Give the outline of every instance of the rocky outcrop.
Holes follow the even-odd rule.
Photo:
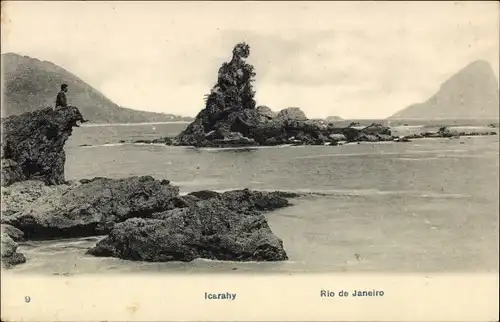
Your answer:
[[[247,189],[240,190],[234,190],[221,193],[207,190],[194,192],[187,195],[198,198],[200,200],[217,200],[222,202],[227,205],[230,209],[245,211],[269,211],[289,206],[290,204],[288,200],[290,198],[294,198],[299,197],[299,193],[275,191],[271,192],[255,191]]]
[[[386,140],[390,130],[386,127],[382,130],[375,131],[370,127],[360,130],[352,128],[335,128],[334,125],[323,120],[309,120],[300,108],[293,107],[282,110],[276,114],[266,106],[255,107],[253,96],[252,84],[254,75],[253,67],[244,61],[250,55],[248,44],[238,44],[233,51],[233,59],[228,63],[224,63],[219,71],[218,80],[207,99],[206,106],[197,116],[195,120],[178,136],[172,141],[173,145],[204,147],[226,147],[259,145],[266,146],[289,144],[328,145],[336,145],[339,140],[329,137],[333,134],[343,134],[348,141],[367,141]]]
[[[206,98],[206,106],[197,116],[195,120],[177,137],[179,144],[184,145],[199,145],[198,142],[206,141],[205,137],[207,133],[213,132],[217,132],[213,139],[225,138],[230,131],[231,122],[226,120],[234,120],[238,112],[249,109],[255,109],[254,92],[252,88],[252,83],[254,80],[255,74],[253,66],[245,62],[250,53],[250,47],[245,43],[240,43],[234,47],[231,61],[223,64],[219,70],[217,82],[212,89],[210,93]]]
[[[2,224],[1,227],[1,233],[7,235],[15,241],[20,241],[24,239],[24,233],[20,230],[10,225],[4,224]]]
[[[2,218],[2,223],[11,225],[23,231],[26,239],[44,239],[88,236],[106,234],[117,223],[133,217],[149,217],[155,212],[162,211],[174,207],[170,204],[178,195],[179,189],[165,181],[156,180],[149,176],[143,176],[116,180],[104,178],[97,178],[89,180],[61,193],[50,193],[40,196],[21,211],[9,216]]]
[[[152,219],[135,218],[116,225],[109,235],[87,252],[95,256],[109,256],[132,260],[161,262],[172,261],[191,261],[197,258],[238,261],[279,261],[288,259],[281,240],[273,234],[264,216],[257,211],[232,209],[227,203],[216,198],[211,200],[203,200],[190,207],[178,208],[168,211],[154,214]]]
[[[12,116],[2,119],[2,165],[7,165],[6,170],[2,167],[2,186],[7,186],[15,182],[26,180],[39,180],[51,185],[65,183],[64,171],[65,157],[64,145],[71,134],[73,127],[78,126],[78,122],[84,121],[83,116],[76,107],[68,107],[55,110],[48,108],[42,109],[16,116]]]
[[[1,259],[3,267],[9,268],[15,265],[21,264],[26,262],[26,257],[22,254],[17,252],[18,244],[6,233],[2,229],[1,238]]]
[[[7,187],[2,187],[1,192],[1,202],[2,216],[7,217],[24,210],[31,206],[35,201],[42,197],[46,200],[50,200],[55,197],[51,196],[61,195],[66,191],[78,185],[78,182],[73,182],[61,185],[55,185],[47,186],[43,181],[26,180],[28,181],[17,182]]]
[[[283,120],[284,121],[295,121],[295,120],[299,121],[303,121],[307,120],[307,116],[306,115],[300,108],[296,107],[292,107],[281,110],[277,115],[278,118]]]
[[[123,258],[155,261],[178,260],[189,261],[198,257],[218,259],[245,260],[282,260],[287,259],[282,243],[271,231],[262,212],[290,205],[286,198],[296,195],[277,192],[257,192],[246,189],[222,193],[212,192],[202,192],[179,196],[179,187],[171,185],[169,180],[156,180],[150,176],[111,179],[99,177],[72,182],[64,181],[64,145],[77,121],[84,121],[78,109],[72,107],[55,110],[45,109],[1,120],[5,135],[2,145],[2,163],[6,171],[2,173],[2,261],[7,268],[26,261],[25,257],[17,252],[17,240],[71,238],[110,234],[91,251],[97,256],[106,255]],[[247,86],[252,70],[238,59],[223,67],[220,79],[207,101],[207,109],[211,114],[199,122],[218,122],[214,116],[227,113],[226,106],[238,106],[240,111],[265,111],[254,108],[253,95]],[[255,145],[255,141],[227,127],[227,123],[220,122],[216,130],[203,135],[204,139],[216,143],[241,145],[243,141]],[[234,57],[246,57],[248,49],[244,46],[235,48]],[[144,143],[170,142],[165,138],[160,141],[153,141]],[[233,120],[241,115],[234,114]],[[226,73],[232,75],[228,80]]]
[[[398,138],[398,141],[404,140],[426,138],[457,138],[461,137],[480,136],[494,136],[499,134],[493,131],[487,132],[488,131],[481,132],[475,131],[467,132],[463,131],[451,130],[447,127],[444,126],[439,128],[439,130],[435,132],[431,131],[427,131],[422,133],[418,133],[405,136],[402,138]]]

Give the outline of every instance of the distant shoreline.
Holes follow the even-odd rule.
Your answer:
[[[90,127],[109,126],[128,126],[145,125],[166,124],[184,124],[192,122],[190,121],[162,121],[164,122],[158,121],[160,122],[146,122],[126,123],[89,123],[81,124],[80,127]]]

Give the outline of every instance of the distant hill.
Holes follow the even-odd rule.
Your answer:
[[[498,84],[492,68],[488,62],[480,60],[472,63],[468,65],[442,84],[438,92],[425,102],[412,105],[392,115],[389,119],[475,119],[479,118],[484,119],[499,118],[499,93]]]
[[[343,119],[339,116],[329,116],[324,119],[329,122],[342,121]]]
[[[2,86],[4,90],[2,100],[2,117],[20,114],[44,107],[54,106],[56,96],[62,83],[68,83],[69,89],[67,95],[69,104],[78,107],[86,119],[93,123],[127,123],[150,122],[179,121],[184,120],[189,121],[193,119],[169,114],[146,112],[121,107],[114,103],[97,90],[70,72],[50,62],[40,60],[33,58],[12,53],[2,54]]]

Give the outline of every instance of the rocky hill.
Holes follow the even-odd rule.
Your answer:
[[[114,103],[97,90],[70,72],[50,62],[40,60],[33,58],[12,53],[2,54],[2,67],[3,73],[2,86],[4,93],[2,100],[2,117],[21,114],[45,107],[53,106],[57,94],[62,83],[67,83],[70,90],[67,95],[69,104],[78,108],[88,118],[90,123],[128,123],[174,121],[188,121],[193,119],[169,114],[146,112],[121,107]]]
[[[490,119],[499,117],[499,94],[498,83],[491,66],[485,61],[479,60],[468,65],[443,83],[437,93],[435,94],[425,102],[412,105],[392,115],[389,119],[434,119],[438,118],[445,119]]]

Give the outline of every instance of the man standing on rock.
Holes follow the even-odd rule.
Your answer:
[[[68,90],[68,86],[67,84],[63,84],[62,83],[60,92],[57,95],[55,106],[56,106],[55,108],[56,110],[62,107],[67,107],[67,102],[66,93]]]

